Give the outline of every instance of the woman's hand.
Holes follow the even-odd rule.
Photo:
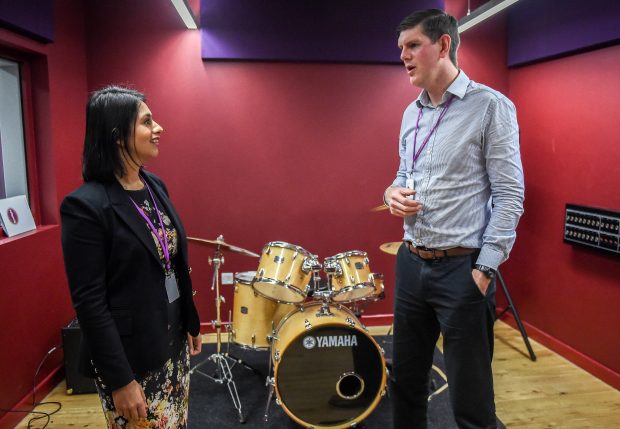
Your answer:
[[[202,347],[202,339],[200,333],[197,337],[192,336],[188,333],[187,335],[189,348],[190,356],[194,356],[198,355],[201,351]]]
[[[134,379],[131,383],[112,392],[112,396],[116,412],[121,416],[128,420],[137,420],[140,418],[146,418],[147,414],[146,398],[142,388]]]

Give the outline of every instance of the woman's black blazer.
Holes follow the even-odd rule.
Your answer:
[[[67,196],[61,204],[62,242],[66,271],[73,304],[83,335],[79,368],[84,375],[92,377],[99,376],[108,390],[112,391],[129,383],[138,374],[161,367],[170,356],[168,341],[168,309],[164,270],[151,234],[126,193],[117,181],[106,183],[89,181]],[[193,301],[191,280],[189,275],[186,233],[170,200],[164,183],[155,175],[142,170],[141,175],[162,204],[178,233],[178,253],[174,261],[180,293],[184,330],[196,337],[199,333],[199,318]]]

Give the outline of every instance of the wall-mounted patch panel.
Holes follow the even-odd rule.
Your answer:
[[[571,204],[567,204],[565,212],[564,241],[573,244],[579,244],[595,248],[620,255],[620,212],[603,209]]]

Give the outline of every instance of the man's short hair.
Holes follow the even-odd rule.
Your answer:
[[[444,34],[448,34],[451,39],[451,43],[449,55],[452,63],[458,68],[457,57],[457,51],[460,41],[457,20],[452,16],[439,9],[428,9],[415,12],[406,17],[399,25],[396,30],[398,35],[402,32],[420,25],[423,33],[434,43]]]

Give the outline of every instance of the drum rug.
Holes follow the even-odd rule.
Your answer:
[[[267,423],[264,418],[269,391],[265,384],[269,366],[268,352],[250,350],[231,345],[229,354],[242,363],[230,362],[232,378],[235,382],[245,423],[240,423],[239,416],[225,382],[220,384],[199,372],[214,376],[216,365],[208,358],[216,351],[215,344],[204,344],[202,353],[191,360],[192,367],[198,369],[191,375],[188,429],[214,428],[218,429],[241,428],[245,429],[284,428],[301,428],[276,404],[275,392],[269,408]],[[431,399],[429,403],[428,420],[428,429],[458,429],[453,417],[449,400],[449,390],[444,379],[445,370],[442,353],[436,348],[434,359],[431,384]],[[357,427],[368,429],[391,429],[392,418],[389,395],[386,395],[368,417]],[[385,356],[389,366],[391,355],[391,336],[375,336],[376,341],[385,351]],[[506,429],[504,425],[498,420],[498,429]],[[222,344],[222,352],[227,351],[227,346]],[[314,368],[307,368],[309,372]]]

